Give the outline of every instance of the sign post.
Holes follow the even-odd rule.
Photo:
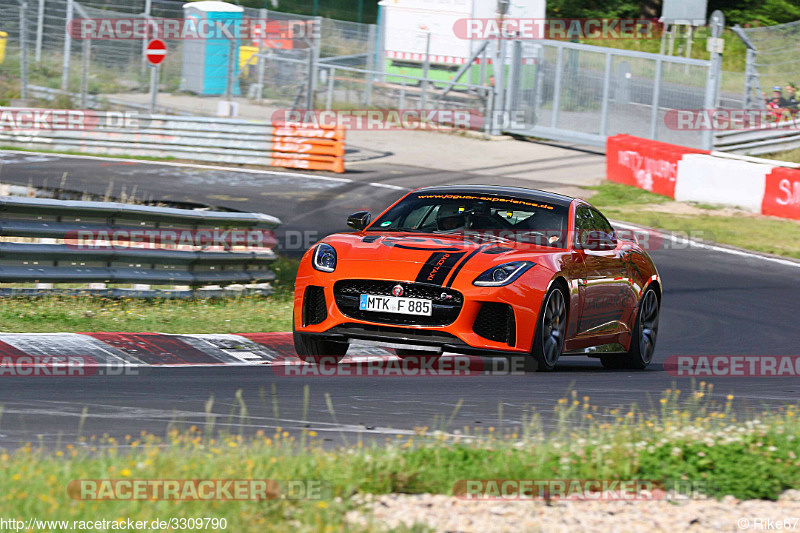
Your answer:
[[[167,51],[166,44],[162,39],[153,39],[147,45],[145,49],[145,56],[150,68],[150,101],[149,110],[151,114],[155,113],[158,89],[158,85],[160,70],[160,63],[165,59]]]

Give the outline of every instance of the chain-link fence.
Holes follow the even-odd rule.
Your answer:
[[[4,56],[0,66],[0,105],[27,96],[29,104],[37,105],[39,98],[53,99],[59,90],[64,93],[57,97],[60,107],[84,105],[94,95],[104,95],[107,100],[145,101],[130,96],[149,92],[150,73],[144,58],[144,48],[151,37],[162,37],[156,34],[140,39],[82,39],[68,29],[68,20],[91,19],[145,21],[155,19],[185,19],[183,4],[164,0],[82,0],[0,0],[0,40]],[[336,64],[340,57],[348,58],[343,64],[368,67],[369,50],[375,51],[375,26],[370,25],[242,7],[242,18],[268,25],[273,24],[283,32],[293,24],[318,25],[318,31],[307,30],[304,36],[257,39],[250,36],[234,40],[234,55],[224,54],[221,62],[233,60],[238,92],[255,100],[266,100],[278,106],[297,104],[298,93],[308,89],[308,59],[313,52],[315,60]],[[180,94],[186,84],[187,68],[187,40],[165,39],[168,53],[159,67],[158,89],[161,94]],[[225,78],[230,74],[223,68],[209,75]],[[228,80],[223,79],[206,85],[225,86]]]

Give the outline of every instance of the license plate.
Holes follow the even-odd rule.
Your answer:
[[[360,310],[415,315],[423,315],[430,316],[432,313],[432,300],[423,299],[374,295],[366,294],[360,294]]]

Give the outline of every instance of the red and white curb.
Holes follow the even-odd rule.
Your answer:
[[[54,357],[67,357],[86,358],[98,366],[168,367],[236,365],[300,364],[294,350],[292,336],[290,332],[230,334],[182,334],[102,332],[94,333],[0,333],[0,364],[12,364],[21,357],[34,363],[45,362]],[[345,362],[363,361],[393,355],[393,351],[367,345],[352,345]]]

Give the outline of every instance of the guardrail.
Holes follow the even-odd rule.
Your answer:
[[[161,115],[138,115],[128,120],[102,121],[103,115],[98,113],[98,123],[81,129],[0,129],[0,145],[8,145],[30,149],[80,152],[90,154],[166,157],[204,161],[330,171],[339,173],[344,172],[344,130],[323,128],[307,124],[274,125],[268,122],[259,122],[234,119]]]
[[[225,291],[220,286],[235,284],[249,284],[273,280],[276,276],[268,267],[277,258],[272,249],[271,231],[281,223],[277,218],[264,214],[194,210],[104,202],[70,201],[33,198],[0,197],[0,237],[6,238],[0,244],[0,283],[54,283],[145,284],[149,287],[136,286],[132,289],[112,289],[89,287],[92,294],[105,291],[113,295],[145,296],[173,294],[179,297],[200,287],[214,285],[218,294]],[[246,232],[247,236],[260,235],[259,246],[241,250],[246,242],[241,233],[234,235],[233,229]],[[189,286],[189,291],[150,291],[149,285],[172,285]],[[39,294],[38,289],[2,289],[0,294]],[[37,239],[41,242],[8,242],[10,237],[21,239]]]
[[[766,125],[758,128],[730,130],[716,132],[714,146],[715,150],[743,155],[762,155],[800,148],[800,130],[794,120]]]

